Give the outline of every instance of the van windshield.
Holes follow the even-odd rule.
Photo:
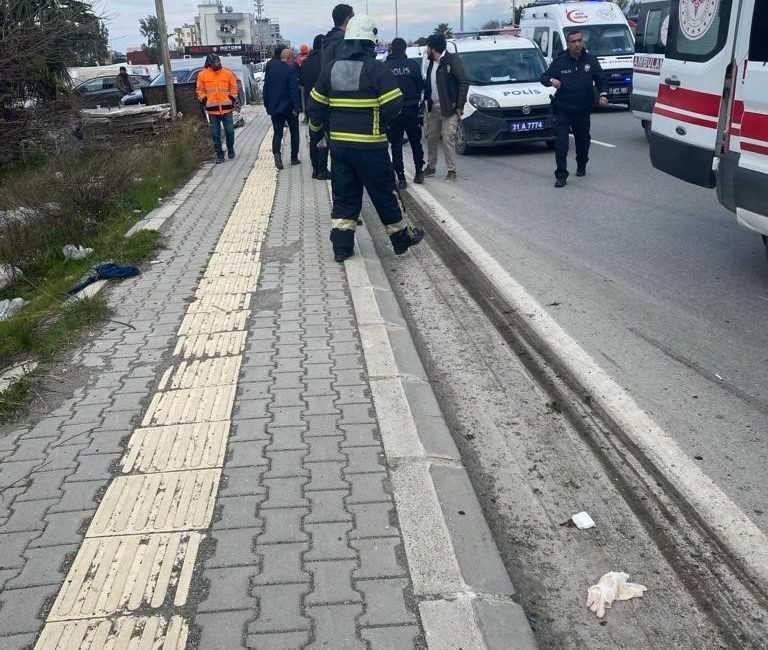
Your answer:
[[[568,28],[564,29],[567,40],[568,33],[581,32],[584,38],[584,44],[589,53],[595,56],[605,56],[628,55],[634,54],[634,44],[631,32],[628,26],[619,24],[611,25],[586,25],[576,28]]]
[[[538,81],[545,69],[543,57],[538,49],[533,48],[525,49],[511,49],[482,51],[461,53],[460,57],[465,67],[469,82],[473,85],[493,85],[515,83],[534,82]]]

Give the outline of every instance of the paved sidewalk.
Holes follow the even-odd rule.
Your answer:
[[[334,262],[328,241],[329,185],[313,180],[305,145],[302,164],[277,173],[272,166],[266,115],[255,111],[237,138],[237,160],[213,167],[163,228],[169,245],[143,275],[109,289],[118,322],[111,322],[72,360],[90,375],[59,408],[33,425],[0,435],[0,649],[197,648],[203,650],[319,648],[389,650],[416,648],[534,648],[532,637],[490,535],[368,235],[360,233],[361,254],[341,266]]]

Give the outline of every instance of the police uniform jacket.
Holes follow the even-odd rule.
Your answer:
[[[594,86],[596,86],[601,95],[607,95],[608,89],[607,77],[596,57],[583,50],[578,59],[573,58],[567,51],[553,60],[549,67],[541,76],[541,83],[545,86],[551,86],[551,80],[556,79],[561,82],[561,86],[554,95],[553,104],[555,109],[566,112],[589,112],[595,104]]]
[[[331,145],[361,148],[388,148],[386,125],[401,112],[403,94],[392,71],[383,63],[376,60],[374,46],[370,41],[345,41],[339,52],[340,56],[329,68],[323,70],[310,95],[309,109],[310,129],[315,132],[328,128]]]
[[[403,93],[403,107],[410,107],[416,106],[421,102],[421,98],[424,87],[424,80],[422,76],[420,64],[410,59],[404,54],[390,54],[384,63],[392,70]]]

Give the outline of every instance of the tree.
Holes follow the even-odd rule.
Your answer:
[[[139,30],[142,35],[146,39],[146,43],[142,45],[142,49],[147,55],[150,63],[155,64],[159,63],[160,58],[159,53],[160,37],[158,21],[156,16],[150,15],[139,20]]]
[[[443,35],[447,39],[453,38],[454,34],[452,29],[448,23],[439,23],[434,30],[433,34]]]
[[[481,30],[492,30],[500,28],[501,24],[498,20],[492,19],[487,21],[481,25]]]
[[[520,3],[513,0],[511,7],[513,14],[512,19],[504,23],[512,26],[519,25],[523,10],[525,8],[532,6],[534,6],[535,2]]]
[[[426,46],[427,42],[427,37],[422,36],[417,39],[413,42],[413,45],[418,46],[422,46],[420,47]]]

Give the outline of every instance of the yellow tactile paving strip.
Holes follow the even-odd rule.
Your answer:
[[[271,159],[270,144],[266,139],[240,196],[223,231],[178,332],[173,364],[164,371],[140,427],[134,430],[121,463],[122,474],[111,481],[47,620],[35,650],[182,650],[186,645],[189,626],[179,608],[186,606],[199,547],[211,523],[225,456],[239,373],[246,340],[245,326],[260,271],[260,251],[266,234],[276,188],[276,173]]]

